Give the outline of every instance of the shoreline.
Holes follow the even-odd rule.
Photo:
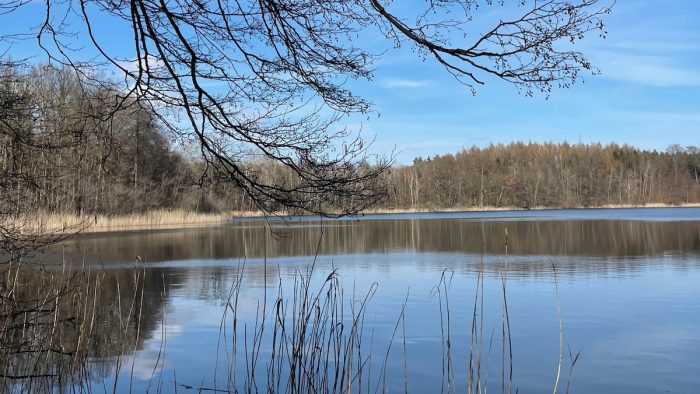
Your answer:
[[[252,219],[264,217],[263,213],[259,211],[231,211],[219,213],[200,213],[177,210],[161,210],[138,214],[118,216],[94,215],[85,215],[81,217],[75,215],[39,213],[19,220],[19,226],[30,232],[69,232],[92,233],[149,230],[161,230],[206,227],[227,223],[232,219]],[[628,204],[619,204],[588,207],[534,207],[529,209],[516,207],[462,207],[435,209],[425,208],[375,208],[362,211],[358,215],[387,215],[394,214],[482,212],[489,212],[561,210],[618,209],[653,208],[700,208],[700,203],[666,204],[656,203],[640,205]],[[282,216],[290,216],[283,212],[277,212]]]
[[[605,209],[629,209],[652,208],[700,208],[700,202],[696,203],[667,204],[661,203],[637,204],[610,204],[595,206],[562,207],[544,206],[539,206],[528,208],[522,208],[513,206],[505,207],[495,207],[491,206],[477,207],[471,207],[439,208],[435,209],[423,208],[383,208],[371,209],[363,211],[359,214],[386,214],[431,213],[489,212],[498,212],[511,211],[515,212],[524,211],[566,210],[582,210]]]

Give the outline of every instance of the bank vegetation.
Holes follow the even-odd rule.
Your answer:
[[[153,112],[134,102],[125,110],[110,112],[119,94],[104,87],[87,89],[73,70],[38,65],[27,70],[6,61],[2,68],[2,116],[0,122],[0,170],[3,193],[0,212],[4,227],[23,230],[76,228],[93,231],[127,228],[157,228],[221,222],[233,216],[256,216],[261,214],[259,203],[197,156],[191,145],[162,124]],[[674,145],[663,151],[649,151],[622,144],[515,143],[468,148],[454,154],[415,159],[411,165],[396,165],[382,172],[380,183],[384,189],[384,198],[364,212],[407,212],[592,207],[690,205],[700,203],[700,148]],[[242,164],[259,182],[292,186],[298,181],[294,171],[261,155]],[[353,196],[347,195],[332,201],[316,201],[319,210],[336,211],[338,206],[354,206]],[[278,214],[296,214],[304,211],[272,203],[265,207]],[[371,173],[378,170],[372,163],[363,162],[357,171]]]
[[[673,144],[663,151],[639,149],[628,145],[607,144],[531,143],[516,142],[506,145],[490,145],[484,148],[473,147],[454,154],[415,159],[412,165],[394,167],[386,177],[388,192],[385,208],[424,210],[468,209],[475,208],[500,209],[504,207],[529,209],[547,208],[622,207],[689,205],[700,203],[700,148],[693,146],[683,147]]]

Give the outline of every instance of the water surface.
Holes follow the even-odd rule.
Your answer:
[[[560,354],[559,305],[564,337],[564,356],[560,392],[570,378],[571,392],[624,393],[697,392],[700,380],[700,211],[696,208],[569,210],[432,214],[374,215],[341,220],[323,220],[314,217],[292,218],[287,221],[239,220],[214,228],[86,234],[57,247],[41,259],[49,263],[66,260],[77,266],[106,272],[106,281],[120,282],[123,290],[136,271],[145,272],[144,307],[141,331],[132,351],[118,359],[127,366],[115,377],[117,356],[106,349],[96,363],[101,371],[93,386],[139,391],[159,386],[165,391],[188,390],[181,384],[224,389],[230,362],[222,362],[222,315],[237,279],[242,272],[237,309],[239,327],[253,327],[265,300],[273,299],[280,288],[289,293],[298,275],[312,272],[312,286],[319,287],[330,272],[336,269],[344,289],[346,308],[377,286],[366,312],[367,349],[378,354],[368,364],[365,391],[404,391],[406,377],[410,392],[445,392],[445,332],[449,327],[451,382],[455,391],[466,391],[477,280],[483,278],[484,308],[476,310],[481,329],[482,376],[489,391],[501,391],[502,370],[503,286],[505,280],[512,340],[513,392],[534,393],[553,391]],[[581,354],[570,375],[569,351]],[[133,262],[137,254],[144,261],[135,269]],[[386,383],[380,376],[386,358]],[[450,312],[448,328],[445,313],[448,301]],[[109,308],[110,296],[99,299]],[[269,356],[261,352],[261,366]],[[400,318],[404,303],[405,324]],[[114,284],[104,290],[116,292]]]

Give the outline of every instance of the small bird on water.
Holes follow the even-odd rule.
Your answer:
[[[141,263],[142,262],[142,258],[141,257],[137,255],[135,258],[134,265],[137,265]]]

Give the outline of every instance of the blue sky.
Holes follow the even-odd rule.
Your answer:
[[[352,118],[345,121],[349,126],[362,129],[363,137],[375,140],[370,149],[374,153],[387,154],[395,150],[397,163],[409,163],[416,157],[455,152],[462,148],[515,141],[628,143],[642,148],[664,150],[669,144],[700,145],[700,22],[700,0],[618,0],[606,21],[607,39],[602,39],[593,33],[575,47],[585,53],[602,72],[597,76],[585,75],[585,82],[566,90],[554,90],[548,98],[541,95],[527,98],[506,82],[491,80],[484,86],[478,87],[476,95],[453,79],[442,67],[431,60],[423,61],[414,54],[410,46],[389,50],[374,64],[375,72],[372,81],[352,82],[352,90],[374,103],[375,112],[367,118]],[[17,13],[0,16],[0,34],[19,30],[28,31],[40,23],[44,9],[42,3],[30,3]],[[131,45],[128,31],[110,33],[115,26],[105,19],[98,27],[115,48],[127,48]],[[13,46],[13,54],[20,57],[31,54],[29,42]],[[378,38],[367,40],[381,50],[392,45]]]
[[[381,116],[372,118],[363,125],[364,135],[377,136],[373,148],[377,152],[390,151],[395,145],[399,163],[410,163],[415,156],[427,156],[458,151],[463,147],[477,146],[521,140],[530,141],[625,143],[648,149],[665,149],[669,144],[700,145],[700,2],[695,0],[674,0],[661,2],[650,0],[618,0],[606,21],[608,34],[606,40],[593,35],[576,44],[602,72],[599,76],[585,76],[585,81],[567,90],[555,90],[547,100],[544,96],[526,97],[505,82],[493,81],[479,88],[475,96],[458,84],[437,63],[417,61],[408,48],[392,52],[376,65],[375,79],[360,92],[372,100]]]

